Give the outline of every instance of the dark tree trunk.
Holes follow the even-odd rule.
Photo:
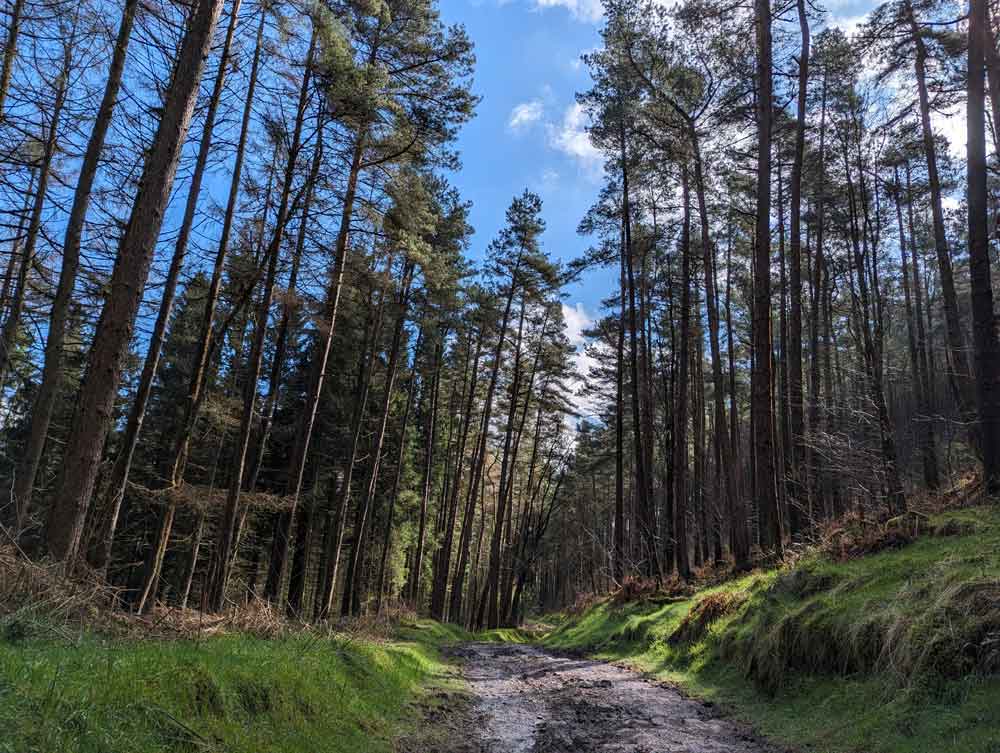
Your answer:
[[[772,363],[770,249],[772,77],[771,0],[755,0],[757,44],[757,74],[758,80],[757,103],[757,202],[753,267],[753,305],[752,328],[753,355],[751,409],[753,421],[754,468],[754,498],[759,508],[761,546],[780,557],[783,553],[781,514],[778,502],[774,447],[774,420],[772,392]]]
[[[407,585],[407,598],[414,608],[418,607],[426,533],[426,525],[429,500],[433,484],[433,471],[435,456],[438,405],[444,345],[446,331],[440,331],[435,347],[430,390],[430,403],[428,407],[424,439],[426,443],[424,450],[424,463],[417,539]]]
[[[410,289],[414,272],[414,263],[408,259],[404,259],[397,304],[398,309],[389,354],[380,419],[370,451],[369,469],[362,498],[356,514],[354,534],[346,571],[341,613],[345,616],[359,613],[361,604],[360,567],[369,516],[381,468],[381,457],[387,429],[392,397],[402,346],[402,338],[409,311]]]
[[[447,511],[444,532],[445,537],[436,561],[431,602],[431,615],[434,619],[443,620],[448,617],[445,610],[455,527],[458,511],[462,473],[468,434],[471,424],[478,378],[479,364],[482,351],[484,333],[481,328],[476,335],[475,356],[470,360],[467,355],[466,364],[467,377],[463,381],[468,381],[469,385],[467,390],[457,451],[450,498]],[[472,350],[472,331],[469,335],[469,350]],[[475,462],[475,451],[469,465]]]
[[[624,230],[624,245],[622,249],[625,259],[628,301],[629,363],[631,387],[631,400],[635,472],[635,492],[642,549],[642,563],[647,576],[659,575],[659,565],[652,516],[652,504],[645,449],[646,438],[642,434],[642,417],[641,396],[644,390],[640,375],[640,363],[642,359],[640,350],[636,298],[636,281],[632,237],[628,158],[623,127],[620,138],[622,181],[622,222]]]
[[[67,94],[72,60],[73,42],[66,42],[63,61],[63,69],[58,76],[58,81],[48,125],[43,142],[41,158],[38,164],[38,186],[32,200],[32,206],[13,295],[0,334],[0,387],[5,384],[21,323],[27,291],[27,279],[34,260],[37,242],[42,230],[42,221],[48,190],[48,184],[52,174],[52,163],[57,151],[60,122]]]
[[[229,488],[217,535],[215,558],[209,584],[208,607],[213,611],[222,610],[233,557],[240,495],[243,490],[246,472],[246,460],[253,428],[254,407],[257,401],[257,385],[263,360],[265,342],[269,326],[269,317],[277,275],[277,266],[288,216],[296,165],[302,146],[302,132],[310,89],[314,56],[318,40],[315,25],[312,32],[301,83],[290,145],[285,167],[282,189],[275,220],[275,227],[266,253],[267,269],[257,313],[253,340],[244,378],[241,419],[234,450]]]
[[[288,538],[292,521],[295,515],[316,417],[322,395],[326,372],[339,306],[347,255],[351,221],[365,146],[365,137],[363,131],[355,141],[335,248],[334,261],[325,296],[323,324],[320,340],[310,368],[304,408],[300,413],[286,483],[286,495],[289,499],[289,512],[280,518],[273,540],[271,561],[266,588],[267,598],[276,600],[280,592],[288,545]],[[328,562],[329,574],[335,577],[338,564]],[[342,532],[343,518],[339,515],[336,522]],[[340,541],[333,543],[339,555]],[[350,484],[344,490],[345,496],[350,494]],[[325,608],[329,609],[329,598]]]
[[[1000,489],[1000,344],[998,340],[993,303],[988,222],[988,199],[985,131],[984,84],[985,47],[992,41],[992,34],[988,34],[987,0],[971,0],[969,26],[967,114],[967,173],[970,273],[976,372],[984,482],[987,493],[996,494]]]
[[[915,401],[922,416],[918,418],[918,442],[920,446],[924,480],[925,485],[930,489],[937,489],[939,485],[939,475],[935,448],[934,431],[926,388],[926,376],[923,371],[918,348],[917,325],[913,310],[906,236],[904,229],[901,201],[902,184],[900,182],[898,167],[894,169],[894,193],[900,242],[901,270],[907,326],[908,345]],[[912,236],[910,242],[915,251],[916,245]]]
[[[47,524],[48,551],[57,559],[70,562],[76,559],[84,522],[113,415],[113,404],[120,382],[122,370],[180,155],[194,109],[200,81],[223,0],[202,0],[194,10],[183,40],[154,141],[148,153],[128,223],[120,241],[107,297],[96,328],[82,385],[65,447],[62,469]]]
[[[25,0],[15,0],[8,25],[8,34],[5,42],[2,66],[0,70],[0,122],[4,121],[4,110],[14,63],[17,52],[17,44]]]
[[[687,426],[688,422],[688,379],[690,356],[691,307],[690,296],[691,281],[690,246],[690,204],[687,165],[682,167],[683,217],[680,245],[681,261],[681,297],[678,315],[680,323],[680,349],[677,361],[678,365],[677,388],[674,400],[673,460],[674,470],[674,494],[673,527],[678,575],[685,580],[689,579],[691,574],[687,536],[688,460]]]
[[[793,537],[811,522],[802,513],[807,506],[808,488],[805,477],[805,457],[802,350],[801,196],[809,70],[810,33],[804,0],[796,0],[801,40],[798,64],[797,112],[795,135],[795,148],[790,181],[790,221],[789,296],[790,300],[788,341],[786,351],[788,367],[788,388],[792,468],[791,466],[790,533]]]
[[[905,9],[915,50],[914,64],[922,129],[923,144],[929,182],[935,246],[944,307],[949,357],[952,368],[951,381],[956,400],[963,415],[968,419],[974,415],[975,407],[972,378],[967,359],[951,259],[946,233],[942,202],[942,194],[930,115],[931,107],[926,79],[926,65],[927,53],[919,25],[910,2],[905,0]],[[971,433],[974,445],[979,446],[977,433],[974,429]]]
[[[216,115],[225,83],[226,74],[230,66],[230,53],[237,23],[241,0],[234,0],[218,69],[206,114],[199,148],[188,192],[184,213],[160,299],[158,314],[149,340],[137,390],[131,404],[118,455],[112,469],[108,486],[102,506],[109,511],[108,518],[116,523],[126,488],[136,447],[138,443],[149,398],[151,394],[175,299],[177,285],[186,255],[198,205],[202,183],[212,146],[212,139]],[[105,532],[106,545],[110,548],[115,532],[113,525]],[[169,527],[161,526],[160,534],[169,539]],[[107,562],[107,556],[100,556],[102,568]],[[154,550],[161,549],[154,543]],[[162,518],[168,517],[164,511]]]
[[[64,364],[63,351],[80,259],[80,246],[95,179],[120,88],[138,0],[127,0],[123,12],[102,99],[85,150],[65,232],[59,278],[50,313],[41,380],[37,396],[31,410],[27,443],[18,465],[13,488],[14,499],[20,509],[27,509],[31,501],[31,496],[63,378]],[[0,119],[3,106],[0,100]]]

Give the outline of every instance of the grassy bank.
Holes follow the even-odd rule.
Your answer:
[[[399,641],[383,642],[303,635],[279,638],[226,635],[198,641],[110,641],[89,635],[73,640],[20,636],[9,630],[0,645],[0,751],[151,753],[163,751],[221,750],[234,753],[379,753],[392,750],[392,740],[418,722],[411,706],[431,688],[442,689],[458,683],[435,647],[456,636],[448,628],[412,630]]]
[[[652,598],[620,606],[606,601],[567,621],[544,640],[550,646],[627,662],[709,700],[723,703],[772,738],[823,753],[1000,753],[1000,511],[980,507],[933,518],[928,531],[909,543],[907,535],[882,537],[885,551],[846,559],[814,554],[781,571],[759,572],[684,599]]]

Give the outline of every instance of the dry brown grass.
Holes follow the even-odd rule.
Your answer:
[[[650,601],[656,603],[664,603],[669,600],[686,598],[692,595],[696,588],[694,582],[685,582],[674,574],[664,579],[644,578],[629,576],[625,577],[620,588],[611,595],[610,604],[616,607],[641,601]]]
[[[68,638],[84,630],[118,638],[175,640],[194,639],[230,633],[250,634],[259,637],[275,637],[304,632],[320,634],[336,633],[376,641],[390,639],[393,627],[408,615],[400,608],[387,609],[381,616],[344,620],[334,623],[310,624],[288,620],[282,609],[256,597],[215,614],[196,609],[157,604],[149,613],[141,615],[121,610],[121,593],[106,584],[97,573],[83,566],[77,567],[72,576],[67,576],[61,563],[31,560],[12,545],[0,546],[0,632],[11,639],[50,631]]]
[[[723,617],[732,613],[741,607],[750,598],[747,593],[740,591],[731,592],[727,591],[721,591],[707,596],[697,602],[690,610],[668,639],[670,645],[692,644],[702,639],[706,635],[710,625]]]
[[[32,561],[13,545],[0,545],[0,622],[4,627],[29,621],[34,622],[43,616],[52,624],[91,624],[103,621],[117,595],[93,571],[83,570],[73,578],[66,577],[61,563]]]
[[[901,515],[882,521],[861,518],[853,512],[838,520],[830,522],[820,527],[818,533],[819,549],[836,561],[845,561],[887,550],[902,548],[932,530],[928,517],[922,513],[912,510]]]
[[[603,595],[595,593],[586,592],[582,592],[577,594],[576,598],[573,604],[565,610],[568,615],[573,616],[578,616],[588,611],[599,602],[603,601]]]

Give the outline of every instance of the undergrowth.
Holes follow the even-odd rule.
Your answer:
[[[990,507],[951,512],[923,521],[905,522],[875,538],[837,536],[836,549],[810,553],[784,569],[758,572],[698,592],[689,598],[646,596],[628,604],[607,600],[570,619],[546,637],[546,645],[625,661],[709,699],[726,703],[775,738],[828,753],[864,751],[868,753],[1000,753],[1000,511]]]

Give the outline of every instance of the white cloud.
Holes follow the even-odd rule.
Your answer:
[[[941,113],[934,111],[931,114],[932,125],[935,131],[945,136],[948,141],[950,155],[957,160],[964,160],[966,156],[967,134],[967,121],[965,105],[959,105],[950,112],[946,113]]]
[[[568,387],[576,399],[575,408],[582,416],[593,416],[599,407],[590,399],[580,394],[592,368],[598,365],[597,360],[586,352],[587,339],[582,332],[594,324],[594,319],[586,310],[582,303],[578,302],[573,307],[563,303],[562,308],[566,336],[575,351],[572,358],[575,373],[568,381]],[[567,416],[566,427],[571,429],[575,423],[576,418]]]
[[[527,129],[536,122],[540,121],[544,113],[544,107],[541,100],[537,99],[518,104],[512,110],[508,119],[507,126],[508,130],[515,132],[521,132]]]
[[[554,190],[558,187],[560,179],[560,175],[558,171],[552,168],[545,168],[535,182],[539,192],[543,193]]]
[[[833,13],[828,20],[828,26],[840,28],[847,36],[852,36],[867,19],[867,14],[851,15],[842,16]]]
[[[578,302],[572,307],[562,303],[562,311],[565,324],[565,333],[570,343],[574,348],[578,348],[585,343],[585,339],[583,335],[583,331],[592,325],[594,320],[586,311],[582,303]]]
[[[540,9],[555,7],[562,7],[567,9],[575,19],[582,21],[596,23],[600,21],[603,17],[603,7],[600,0],[535,0],[535,6]]]
[[[561,124],[548,123],[547,126],[550,146],[573,158],[588,177],[596,182],[602,175],[604,158],[600,151],[592,144],[586,128],[587,117],[582,105],[575,103],[565,111]]]

